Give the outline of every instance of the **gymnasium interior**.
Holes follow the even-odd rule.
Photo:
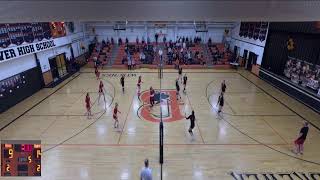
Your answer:
[[[255,1],[243,0],[180,1],[158,0],[149,1],[115,0],[24,0],[0,1],[0,104],[1,180],[26,179],[63,180],[89,179],[96,180],[108,179],[221,180],[320,180],[320,1],[311,0],[259,0]]]

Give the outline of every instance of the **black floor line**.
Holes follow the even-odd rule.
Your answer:
[[[250,80],[246,77],[244,76],[240,73],[237,73],[245,79],[253,84],[258,88],[271,97],[281,104],[288,109],[301,118],[309,123],[319,131],[320,131],[320,127],[317,126],[305,118],[301,115],[285,104],[276,98],[272,95],[256,84]]]
[[[54,94],[59,90],[61,89],[66,85],[79,76],[81,74],[79,74],[75,76],[63,85],[62,86],[58,88],[53,92],[43,99],[34,105],[30,108],[14,119],[0,129],[0,133],[3,130],[11,124],[27,113],[35,107],[37,106],[45,100],[49,98],[50,96]]]
[[[288,93],[282,89],[276,86],[270,82],[266,79],[264,79],[261,77],[257,76],[258,78],[268,83],[268,84],[282,92],[288,96],[294,99],[304,105],[310,108],[311,110],[320,115],[320,111],[319,111],[311,106],[302,101],[294,96]]]
[[[103,110],[96,113],[93,113],[93,115],[101,113],[103,113],[92,122],[88,125],[78,132],[69,137],[61,142],[49,148],[44,150],[43,153],[47,152],[63,144],[71,139],[72,139],[80,134],[89,128],[98,121],[99,121],[102,116],[106,113],[106,109]],[[112,98],[112,100],[108,107],[112,107],[111,106],[114,100],[116,93],[114,85],[109,81],[107,80],[101,79],[109,83],[113,88],[114,93],[113,97],[110,95]],[[94,105],[98,98],[97,98],[93,104],[92,106]]]
[[[258,140],[252,137],[248,134],[242,131],[234,125],[229,121],[225,119],[221,116],[220,117],[221,119],[227,123],[233,128],[240,133],[252,140],[259,144],[263,145],[264,146],[269,149],[284,155],[301,161],[307,162],[312,164],[319,165],[320,167],[320,163],[313,161],[308,160],[298,157],[295,156],[287,153],[285,152],[283,152],[273,147]],[[211,107],[213,108],[213,106],[210,102],[208,98],[207,96],[207,98],[208,102]],[[208,83],[207,88],[209,85]],[[259,88],[261,87],[256,86]]]

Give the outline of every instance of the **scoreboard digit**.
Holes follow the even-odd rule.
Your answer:
[[[36,141],[14,140],[1,140],[1,176],[41,176],[41,141],[37,140]]]

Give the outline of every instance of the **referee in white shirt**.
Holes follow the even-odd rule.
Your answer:
[[[145,165],[145,167],[143,167],[140,173],[140,180],[152,180],[152,171],[150,167],[149,169],[149,163],[148,159],[145,159],[144,163]]]

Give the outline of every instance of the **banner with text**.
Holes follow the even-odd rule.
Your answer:
[[[46,50],[61,46],[65,45],[69,43],[68,39],[65,37],[61,37],[63,38],[59,38],[50,40],[41,41],[36,43],[27,44],[9,48],[4,49],[0,49],[0,63],[4,62],[21,57],[35,53]]]

